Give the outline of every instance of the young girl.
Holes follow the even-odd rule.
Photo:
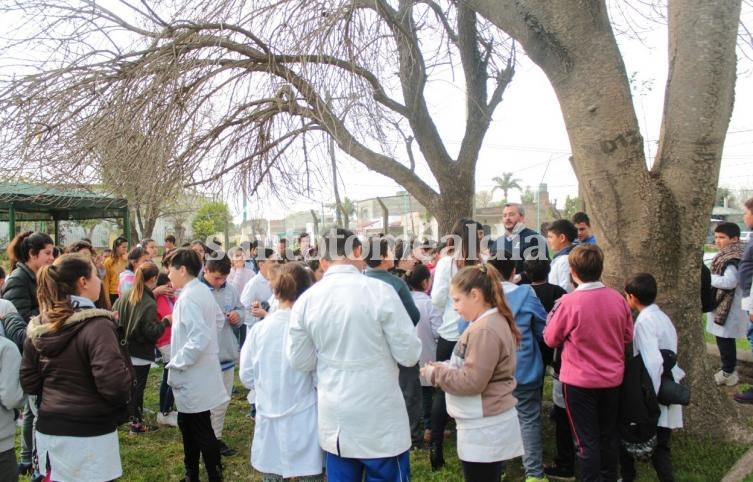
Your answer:
[[[127,263],[125,268],[119,275],[119,281],[117,291],[119,297],[126,295],[128,291],[130,291],[134,282],[135,273],[138,268],[149,260],[149,256],[145,249],[140,246],[136,246],[127,254]]]
[[[157,415],[157,424],[166,425],[177,427],[177,413],[174,409],[174,398],[171,387],[167,383],[169,370],[166,366],[163,369],[162,379],[160,387],[159,400],[160,411]],[[175,300],[167,273],[160,273],[157,278],[157,287],[166,286],[170,288],[166,294],[156,294],[155,297],[157,308],[157,318],[161,320],[172,316]],[[170,358],[170,345],[172,329],[169,324],[155,343],[157,348],[160,352],[165,365],[169,364]]]
[[[134,433],[140,433],[148,431],[143,419],[143,397],[150,367],[155,358],[154,344],[170,323],[170,316],[157,320],[157,305],[152,291],[156,286],[157,277],[159,273],[157,266],[149,262],[137,268],[132,287],[127,297],[120,297],[112,308],[118,312],[120,326],[123,328],[126,341],[126,347],[133,365],[136,378],[136,384],[129,409],[131,420],[130,430]]]
[[[460,336],[460,321],[463,321],[454,310],[450,297],[450,287],[453,276],[463,267],[476,265],[484,261],[480,256],[480,244],[477,234],[477,223],[471,219],[461,218],[455,224],[443,252],[445,256],[441,257],[437,262],[431,294],[432,302],[437,309],[442,312],[443,322],[438,330],[439,338],[437,343],[436,360],[441,361],[449,360],[456,343]],[[432,440],[429,453],[432,470],[437,470],[444,465],[443,452],[444,431],[447,420],[447,413],[444,393],[439,390],[435,393],[432,409]]]
[[[245,386],[256,391],[256,415],[251,456],[251,465],[261,472],[264,481],[282,481],[294,477],[302,481],[322,481],[323,453],[319,446],[317,422],[317,396],[312,372],[302,372],[292,369],[285,355],[291,307],[300,295],[313,284],[310,272],[301,263],[288,263],[282,267],[273,285],[273,291],[279,303],[277,310],[268,315],[263,322],[254,325],[241,351],[239,376]]]
[[[104,262],[105,274],[103,281],[109,295],[110,305],[114,304],[118,297],[119,276],[124,270],[127,264],[126,257],[128,249],[128,241],[123,237],[117,237],[113,243],[112,249]]]
[[[470,321],[470,325],[459,339],[449,362],[429,364],[422,369],[423,377],[446,392],[447,411],[457,422],[457,452],[462,465],[465,480],[469,482],[496,481],[500,479],[504,461],[524,454],[513,392],[515,385],[516,350],[521,337],[501,289],[502,279],[493,266],[483,265],[464,267],[453,277],[450,291],[454,308],[463,319]]]
[[[168,382],[172,388],[178,410],[178,425],[182,433],[186,482],[199,482],[199,462],[202,455],[209,482],[219,482],[223,479],[219,445],[211,424],[210,413],[211,409],[229,400],[223,381],[218,355],[218,332],[215,320],[223,315],[208,287],[196,279],[203,265],[198,255],[189,248],[181,248],[174,251],[169,262],[169,278],[175,290],[181,290],[174,308],[173,317]]]
[[[40,315],[30,321],[21,364],[21,384],[26,394],[43,395],[38,411],[36,441],[40,465],[49,480],[92,482],[110,481],[122,475],[117,426],[123,420],[131,390],[132,374],[129,362],[118,341],[117,326],[108,311],[96,309],[93,303],[99,296],[101,283],[91,259],[77,254],[66,254],[57,259],[53,265],[42,267],[38,275]]]
[[[436,361],[436,350],[438,335],[437,331],[442,322],[442,315],[431,302],[431,298],[425,293],[431,282],[431,274],[428,268],[422,264],[417,264],[412,270],[406,272],[406,281],[411,290],[414,302],[420,313],[420,319],[416,327],[417,334],[422,344],[422,349],[419,361],[422,366],[428,363]],[[424,429],[424,442],[431,442],[431,410],[434,390],[430,383],[422,377],[421,381],[422,389],[422,405]]]

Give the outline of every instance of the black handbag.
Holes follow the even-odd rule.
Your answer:
[[[690,402],[690,388],[675,381],[670,370],[676,365],[676,355],[672,350],[660,349],[664,361],[663,368],[663,372],[659,389],[657,396],[658,402],[663,405],[677,404],[687,406]]]

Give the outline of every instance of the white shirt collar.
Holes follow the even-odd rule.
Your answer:
[[[605,286],[602,282],[598,281],[594,282],[588,282],[580,284],[577,286],[576,291],[594,290],[595,289],[604,288]]]

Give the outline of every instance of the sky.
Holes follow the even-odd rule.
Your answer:
[[[540,182],[547,185],[550,198],[563,208],[566,196],[577,196],[578,182],[569,162],[570,148],[565,126],[555,93],[543,72],[524,55],[519,55],[515,75],[505,94],[503,102],[497,107],[479,157],[476,172],[476,191],[491,190],[494,185],[492,178],[511,171],[524,188],[529,186],[535,191]],[[654,24],[643,30],[640,41],[623,36],[617,36],[628,74],[634,76],[633,89],[635,109],[640,123],[649,165],[656,153],[667,73],[667,43],[665,26]],[[753,60],[744,57],[738,48],[739,61],[735,105],[723,153],[719,185],[734,190],[753,188],[753,118],[748,111],[753,104]],[[435,119],[449,149],[456,151],[460,143],[464,117],[463,82],[454,83],[449,79],[429,85],[428,102],[435,114]],[[393,181],[369,170],[340,152],[340,174],[345,182],[340,187],[340,195],[356,200],[382,195],[391,195],[403,189]],[[277,218],[292,210],[308,210],[321,204],[294,198],[283,206],[277,201],[265,202],[262,209],[251,207],[247,216]],[[519,199],[519,192],[510,192],[511,202]],[[492,201],[501,201],[502,193],[498,189]],[[237,221],[242,217],[236,205]],[[747,19],[753,18],[750,12],[746,12]],[[752,55],[749,47],[746,55]]]

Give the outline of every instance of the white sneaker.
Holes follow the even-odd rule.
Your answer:
[[[718,372],[714,374],[714,379],[717,385],[734,386],[739,383],[739,378],[737,372],[727,373],[720,369]]]
[[[172,411],[167,414],[158,413],[156,420],[159,425],[164,425],[168,426],[177,427],[178,426],[177,419],[177,412]]]

